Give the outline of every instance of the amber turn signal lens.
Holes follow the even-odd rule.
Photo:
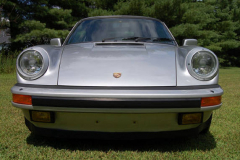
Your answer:
[[[204,107],[217,105],[221,104],[221,96],[218,96],[214,97],[203,97],[201,100],[201,107]]]
[[[30,105],[32,105],[32,97],[28,95],[22,95],[16,94],[12,94],[13,102],[16,103]]]

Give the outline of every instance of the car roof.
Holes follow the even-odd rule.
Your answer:
[[[156,20],[162,22],[161,20],[155,18],[142,16],[138,16],[126,15],[115,15],[111,16],[101,16],[89,17],[79,20],[81,21],[91,19],[98,19],[113,18],[127,18],[142,19],[147,19]]]

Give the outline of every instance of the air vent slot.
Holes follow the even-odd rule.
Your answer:
[[[121,42],[122,43],[116,42],[106,42],[102,43],[95,43],[95,46],[106,46],[110,45],[117,46],[129,46],[127,45],[136,46],[144,46],[144,43],[137,43],[131,42],[133,43],[129,42],[125,42],[127,43]]]

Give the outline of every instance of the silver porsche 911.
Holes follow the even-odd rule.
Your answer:
[[[197,39],[183,39],[183,47],[178,45],[165,23],[153,18],[136,16],[106,16],[102,17],[92,17],[83,19],[75,25],[62,45],[59,38],[52,39],[49,45],[41,45],[28,48],[19,54],[17,61],[17,83],[11,89],[13,96],[12,104],[23,111],[26,125],[33,134],[59,137],[137,139],[135,138],[150,138],[184,136],[195,135],[201,133],[206,133],[209,129],[211,122],[213,110],[220,108],[223,91],[218,84],[218,77],[219,64],[218,59],[214,53],[208,49],[197,46]]]

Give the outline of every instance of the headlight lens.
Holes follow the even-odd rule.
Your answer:
[[[22,54],[19,60],[19,64],[20,68],[22,71],[24,73],[31,76],[39,74],[43,67],[43,58],[39,52],[34,50],[29,50]]]
[[[26,80],[34,80],[44,75],[48,68],[49,64],[49,59],[48,54],[44,49],[37,47],[36,47],[33,49],[27,50],[21,53],[18,58],[17,61],[17,70],[19,75]]]
[[[188,54],[186,58],[186,65],[189,72],[191,76],[192,76],[198,80],[205,81],[211,80],[212,79],[217,75],[219,66],[217,57],[214,53],[207,49],[201,48],[193,48]]]
[[[214,56],[212,56],[214,55],[208,52],[201,51],[196,53],[195,54],[192,58],[192,59],[191,63],[193,71],[199,76],[204,78],[209,76],[210,75],[215,71],[216,65],[216,60]]]

